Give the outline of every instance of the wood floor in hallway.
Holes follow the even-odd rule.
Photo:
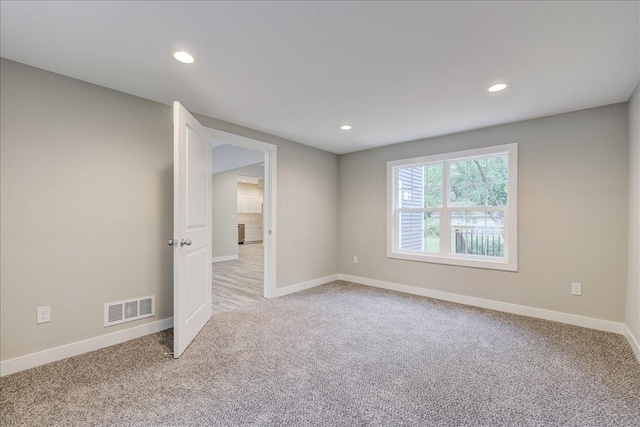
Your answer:
[[[239,260],[219,262],[213,264],[212,287],[213,313],[231,311],[264,299],[263,294],[263,272],[264,248],[261,243],[239,245]]]

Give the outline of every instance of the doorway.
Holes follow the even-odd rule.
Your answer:
[[[275,295],[275,222],[276,166],[277,146],[216,130],[210,129],[214,142],[212,159],[212,301],[214,313],[230,311]],[[240,233],[241,227],[245,233]]]
[[[174,330],[174,358],[178,358],[185,350],[212,316],[213,307],[212,292],[212,256],[213,224],[212,189],[213,147],[227,144],[234,147],[256,150],[264,160],[264,240],[263,297],[268,298],[275,295],[276,284],[275,257],[276,240],[275,219],[277,150],[275,145],[202,126],[194,116],[177,101],[173,103],[174,143],[174,219],[173,236],[167,241],[173,250],[174,278],[173,282]],[[231,240],[237,242],[235,233]]]

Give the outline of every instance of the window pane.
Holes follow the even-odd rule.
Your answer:
[[[487,160],[483,158],[481,159],[469,160],[468,165],[469,169],[468,170],[469,206],[486,206],[487,202]]]
[[[400,212],[400,234],[400,249],[405,250],[424,251],[437,254],[440,250],[440,216],[439,212]]]
[[[440,214],[437,212],[427,212],[424,214],[425,218],[425,231],[424,235],[425,241],[424,247],[426,252],[432,253],[436,253],[440,252]]]
[[[425,199],[427,203],[425,207],[441,207],[443,202],[443,164],[435,164],[424,168],[425,170],[426,183],[425,192]]]
[[[449,206],[454,207],[497,206],[505,206],[507,198],[508,172],[508,163],[506,154],[494,157],[474,159],[450,163],[449,180]]]
[[[424,225],[423,214],[422,212],[400,212],[399,248],[403,250],[423,250],[423,229]]]
[[[468,186],[469,180],[467,179],[468,175],[468,162],[464,161],[458,162],[451,162],[449,168],[449,206],[454,207],[460,206],[464,207],[469,206],[469,191]]]
[[[451,211],[451,253],[458,254],[478,255],[496,257],[504,257],[504,211]]]
[[[416,167],[398,168],[398,181],[397,186],[399,207],[404,208],[420,208],[424,207],[424,183],[425,179],[424,174],[424,167],[420,166]]]
[[[507,206],[508,174],[508,159],[506,155],[493,157],[487,159],[487,184],[488,196],[487,205],[492,206]]]

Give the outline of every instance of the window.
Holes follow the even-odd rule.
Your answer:
[[[517,271],[517,143],[505,145],[388,162],[387,167],[388,208],[387,229],[387,256],[391,258],[502,270]]]

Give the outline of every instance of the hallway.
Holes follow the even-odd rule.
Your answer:
[[[239,245],[239,260],[219,262],[213,264],[212,285],[212,294],[213,314],[234,310],[264,299],[263,294],[263,270],[264,248],[261,243]]]

